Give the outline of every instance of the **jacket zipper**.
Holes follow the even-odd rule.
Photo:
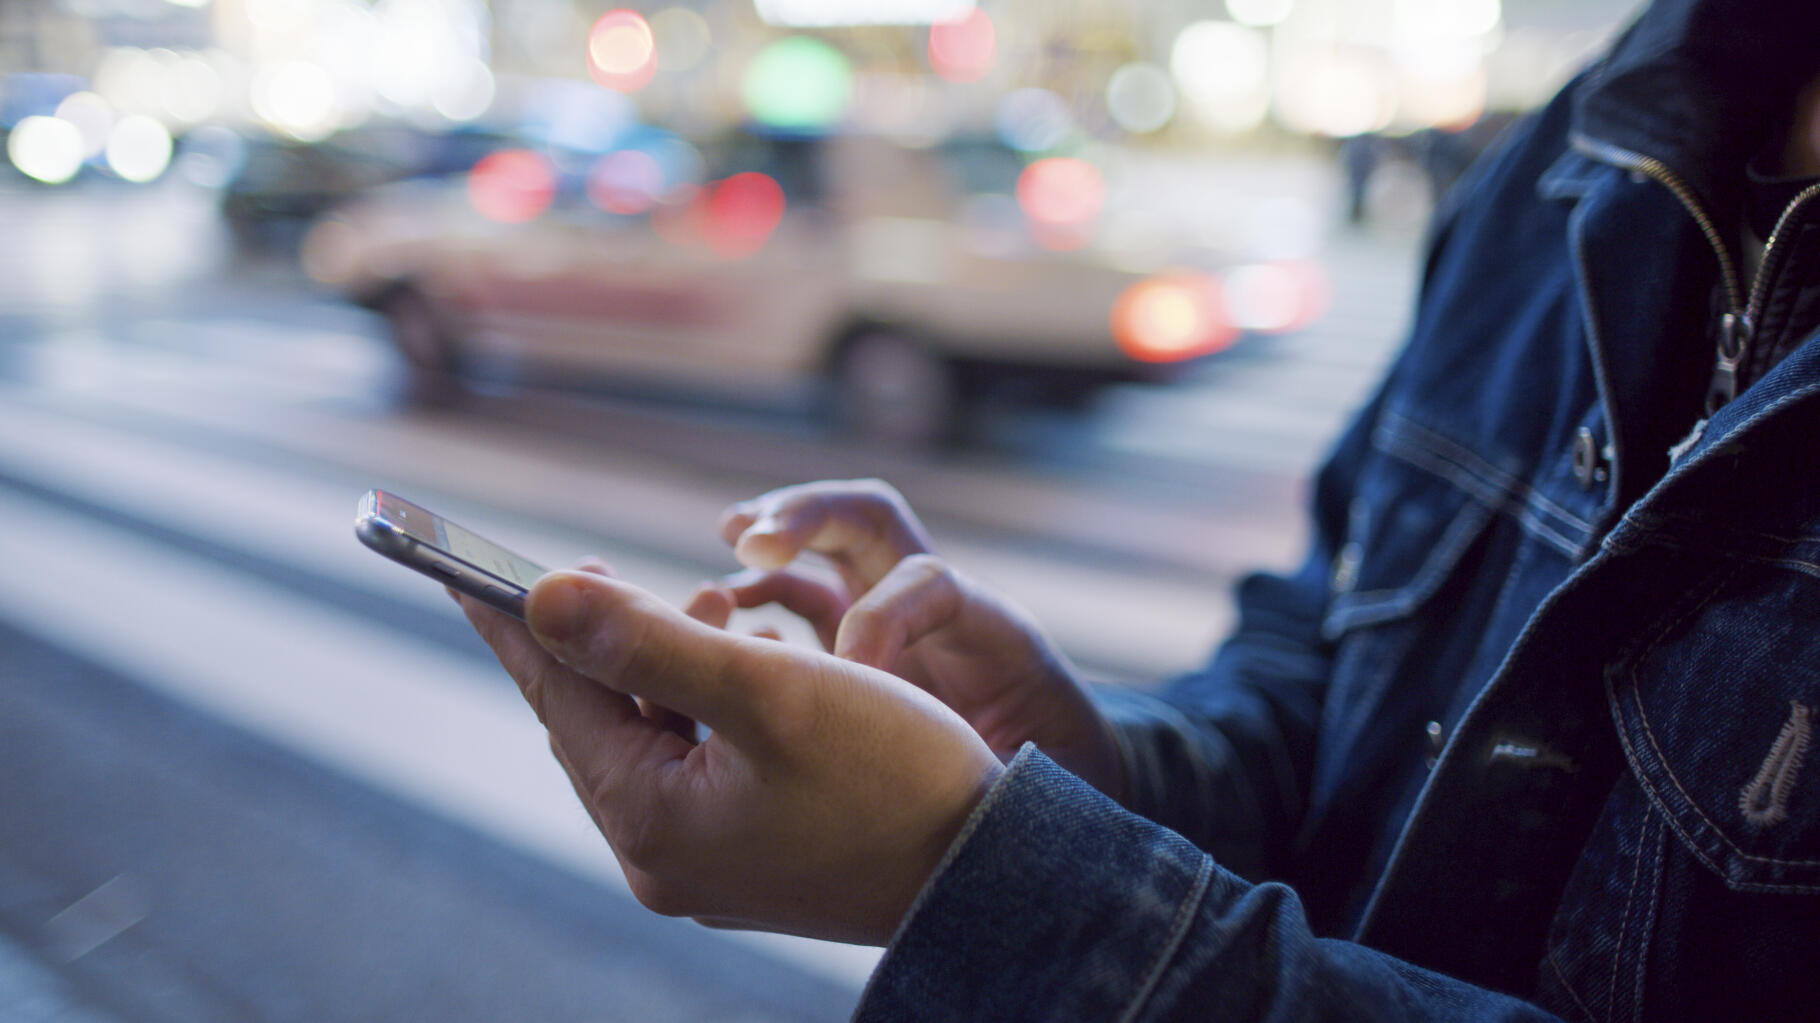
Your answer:
[[[1767,299],[1769,283],[1775,276],[1771,271],[1774,266],[1772,262],[1779,254],[1777,242],[1785,236],[1783,229],[1803,205],[1820,193],[1820,184],[1807,186],[1793,198],[1781,213],[1767,240],[1759,267],[1752,284],[1749,300],[1741,327],[1743,334],[1739,348],[1739,357],[1753,339],[1756,326],[1760,321]],[[1730,381],[1732,390],[1727,399],[1736,395],[1735,362],[1734,373]],[[1721,338],[1723,344],[1723,323]]]
[[[1644,174],[1669,189],[1687,210],[1714,251],[1719,264],[1728,307],[1720,320],[1714,361],[1706,402],[1708,416],[1736,397],[1738,390],[1738,369],[1746,357],[1766,298],[1772,260],[1778,253],[1778,243],[1793,212],[1820,192],[1820,185],[1810,186],[1799,193],[1784,209],[1765,244],[1763,256],[1747,297],[1733,253],[1691,187],[1663,161],[1577,134],[1572,139],[1573,148],[1610,165]]]

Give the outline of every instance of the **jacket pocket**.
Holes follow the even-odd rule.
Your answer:
[[[1450,483],[1416,467],[1385,457],[1360,482],[1357,495],[1350,505],[1346,538],[1335,559],[1331,580],[1333,593],[1322,624],[1323,635],[1331,641],[1355,629],[1409,617],[1439,590],[1492,517],[1492,509]]]
[[[1493,508],[1447,479],[1381,449],[1356,481],[1345,539],[1333,561],[1329,602],[1321,622],[1323,638],[1332,645],[1332,681],[1323,698],[1322,721],[1303,840],[1334,845],[1366,839],[1384,806],[1386,784],[1432,751],[1425,723],[1439,716],[1459,686],[1459,665],[1471,659],[1471,630],[1448,629],[1460,615],[1486,616],[1495,594],[1463,591],[1459,581],[1482,567]]]
[[[1621,743],[1634,776],[1675,840],[1734,892],[1820,894],[1820,751],[1811,747],[1820,714],[1820,563],[1806,558],[1809,547],[1820,553],[1820,543],[1759,536],[1719,555],[1682,553],[1689,558],[1711,558],[1712,573],[1645,633],[1633,651],[1606,670],[1607,691]]]

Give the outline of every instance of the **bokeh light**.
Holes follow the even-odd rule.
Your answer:
[[[1460,129],[1471,125],[1485,112],[1487,97],[1487,79],[1482,70],[1476,70],[1463,76],[1435,79],[1408,76],[1404,79],[1396,101],[1397,119],[1403,123],[1418,127],[1437,127],[1445,129]]]
[[[1269,109],[1269,44],[1261,32],[1232,23],[1206,21],[1189,25],[1178,36],[1171,50],[1170,68],[1183,96],[1201,119],[1211,127],[1232,133],[1250,130],[1262,122]]]
[[[996,132],[1005,145],[1023,152],[1043,152],[1054,148],[1067,138],[1074,128],[1074,119],[1065,100],[1052,91],[1040,88],[1023,88],[1008,93],[998,104],[994,119]]]
[[[269,125],[302,141],[319,141],[329,136],[339,125],[339,107],[336,81],[328,70],[316,63],[298,60],[282,63],[256,77],[253,84],[252,102],[255,113]]]
[[[1182,273],[1144,279],[1123,291],[1111,309],[1111,330],[1122,351],[1137,361],[1157,363],[1172,362],[1210,354],[1232,345],[1239,333],[1226,314],[1218,281],[1204,274]]]
[[[549,208],[554,198],[556,183],[554,169],[543,155],[527,150],[502,150],[482,158],[470,171],[467,180],[467,191],[471,204],[483,217],[505,223],[518,223],[533,220]]]
[[[658,66],[656,37],[650,25],[638,11],[619,9],[603,14],[594,24],[587,39],[587,65],[590,76],[602,86],[620,92],[635,92],[649,83]]]
[[[851,75],[847,58],[830,44],[808,36],[792,36],[770,44],[753,59],[744,77],[742,92],[747,111],[755,121],[770,128],[788,131],[810,132],[823,130],[837,122],[845,112],[851,95]]]
[[[1280,120],[1293,131],[1337,137],[1346,137],[1382,130],[1390,124],[1396,112],[1396,82],[1385,59],[1378,55],[1352,51],[1342,53],[1306,54],[1283,69],[1277,107]]]
[[[108,135],[117,117],[113,106],[95,92],[80,91],[71,94],[57,105],[55,116],[76,126],[82,137],[82,151],[84,158],[92,158],[100,154],[107,143]]]
[[[1233,268],[1225,273],[1225,293],[1231,320],[1238,328],[1265,333],[1280,333],[1306,325],[1319,317],[1328,303],[1330,290],[1324,273],[1314,263],[1299,262],[1252,264]]]
[[[44,116],[31,116],[22,119],[16,124],[7,139],[7,154],[15,167],[28,177],[46,184],[61,184],[73,178],[80,169],[84,160],[82,134],[77,126],[59,118]]]
[[[1394,0],[1394,18],[1399,25],[1438,35],[1464,37],[1483,36],[1496,30],[1502,19],[1502,0]]]
[[[1104,177],[1098,168],[1085,160],[1068,157],[1051,157],[1032,162],[1020,173],[1015,190],[1018,204],[1030,222],[1037,242],[1047,248],[1062,250],[1079,248],[1089,240],[1094,223],[1104,205],[1106,190]]]
[[[1234,21],[1242,25],[1253,27],[1266,27],[1279,24],[1286,20],[1294,8],[1294,0],[1226,0],[1227,11]]]
[[[310,13],[308,7],[293,0],[242,0],[246,16],[254,26],[274,33],[295,31],[301,22],[306,22]]]
[[[193,55],[179,59],[166,71],[160,94],[162,112],[179,124],[196,124],[212,118],[220,111],[226,99],[226,87],[219,72],[206,60]]]
[[[656,158],[650,153],[637,149],[625,149],[607,154],[596,161],[588,174],[586,188],[590,201],[597,207],[607,212],[624,215],[635,215],[649,210],[666,191],[665,175]]]
[[[703,229],[704,239],[712,250],[723,257],[736,258],[750,255],[761,249],[781,221],[785,208],[785,196],[779,184],[769,176],[756,172],[746,172],[731,176],[714,186],[706,202]]]
[[[1016,193],[1020,206],[1028,217],[1037,222],[1050,225],[1073,225],[1091,221],[1101,210],[1105,196],[1104,175],[1092,164],[1078,158],[1056,157],[1036,161],[1027,166],[1020,175],[1016,187]]]
[[[136,183],[145,183],[155,180],[163,174],[171,162],[173,143],[170,133],[160,122],[146,115],[134,114],[121,119],[110,131],[105,148],[105,156],[108,167],[121,178]]]
[[[997,52],[996,30],[992,20],[983,9],[975,8],[963,17],[930,26],[927,51],[930,66],[938,75],[950,81],[963,83],[981,80],[991,71]]]
[[[432,96],[432,104],[439,114],[452,121],[463,122],[475,120],[486,113],[495,99],[497,88],[492,72],[480,58],[467,58],[454,64]]]
[[[709,24],[701,15],[686,7],[669,7],[654,13],[648,21],[655,40],[657,69],[666,72],[684,72],[696,69],[709,54],[713,36]]]
[[[97,64],[93,78],[94,90],[116,110],[150,112],[153,99],[163,94],[164,75],[158,61],[146,51],[135,47],[116,47],[108,51]]]
[[[766,24],[794,27],[828,27],[866,25],[918,25],[955,19],[962,16],[974,7],[974,0],[754,0],[757,13]]]
[[[1162,68],[1146,63],[1132,63],[1120,67],[1109,79],[1106,94],[1107,108],[1114,121],[1123,129],[1134,134],[1145,134],[1157,131],[1166,125],[1175,114],[1175,92],[1168,75]]]

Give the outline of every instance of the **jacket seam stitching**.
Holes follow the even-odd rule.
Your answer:
[[[1636,898],[1638,882],[1644,858],[1642,845],[1648,830],[1649,820],[1656,812],[1654,805],[1645,801],[1645,817],[1643,834],[1638,836],[1638,847],[1635,854],[1632,877],[1626,891],[1624,910],[1619,923],[1616,946],[1613,951],[1608,991],[1607,1018],[1617,1019],[1618,1004],[1617,999],[1618,982],[1629,924]]]
[[[1593,531],[1591,524],[1555,502],[1514,474],[1499,469],[1462,444],[1393,412],[1386,412],[1385,440],[1404,443],[1424,449],[1452,463],[1497,489],[1513,501],[1559,519],[1566,524],[1589,534]]]
[[[1547,953],[1546,959],[1557,980],[1583,1014],[1584,1018],[1590,1021],[1596,1021],[1597,1016],[1576,989],[1561,967],[1558,955],[1558,947],[1551,945]]]
[[[1202,854],[1195,881],[1172,921],[1168,936],[1127,1009],[1119,1018],[1120,1023],[1132,1023],[1152,996],[1161,979],[1163,972],[1184,940],[1199,906],[1211,882],[1213,867],[1212,858]]]
[[[1662,900],[1658,895],[1647,902],[1648,914],[1639,933],[1641,941],[1632,995],[1632,1020],[1644,1019],[1643,1011],[1648,962],[1649,947]],[[1659,819],[1654,830],[1652,875],[1650,884],[1653,891],[1660,892],[1667,845],[1667,826]],[[1646,827],[1645,834],[1650,834]]]
[[[1483,531],[1489,510],[1480,504],[1481,511],[1470,515],[1464,511],[1454,516],[1442,533],[1440,540],[1416,577],[1401,586],[1381,588],[1347,594],[1336,600],[1324,629],[1331,637],[1361,624],[1405,616],[1419,606],[1444,579],[1452,573],[1460,558]]]
[[[1808,575],[1820,577],[1820,563],[1799,558],[1757,553],[1728,546],[1689,542],[1673,536],[1662,535],[1652,527],[1643,529],[1644,535],[1623,541],[1629,550],[1644,544],[1709,554],[1713,556],[1779,566]],[[1736,532],[1734,536],[1759,538],[1792,544],[1810,544],[1820,542],[1820,538],[1791,538],[1762,533]]]
[[[1552,512],[1542,505],[1546,500],[1526,485],[1506,476],[1507,483],[1486,477],[1440,451],[1424,447],[1412,441],[1402,441],[1387,430],[1384,437],[1395,446],[1384,448],[1385,453],[1418,468],[1423,469],[1459,486],[1476,500],[1500,513],[1508,515],[1551,546],[1570,558],[1577,558],[1585,551],[1590,540],[1591,528],[1576,517],[1564,512]],[[1555,528],[1546,520],[1550,515],[1588,535],[1588,541],[1576,541]]]
[[[1633,683],[1632,693],[1637,702],[1637,716],[1658,762],[1663,765],[1663,772],[1694,814],[1711,830],[1714,836],[1734,855],[1742,859],[1771,866],[1800,867],[1820,866],[1820,860],[1794,860],[1753,855],[1739,848],[1707,815],[1681,784],[1674,771],[1668,767],[1668,761],[1651,728],[1647,714],[1643,711],[1640,695]],[[1756,882],[1743,882],[1777,889],[1789,887],[1810,891],[1820,891],[1820,886],[1793,885],[1787,886]],[[1674,831],[1691,843],[1696,843],[1697,839],[1685,831],[1679,824],[1674,824]],[[1725,876],[1729,875],[1702,854],[1702,861]],[[1652,790],[1656,787],[1646,782]]]

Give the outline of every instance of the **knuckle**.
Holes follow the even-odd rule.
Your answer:
[[[905,571],[913,573],[920,582],[952,582],[954,578],[954,571],[951,565],[939,555],[928,552],[919,552],[907,556],[900,561]]]
[[[664,826],[662,815],[651,813],[641,813],[612,798],[610,779],[597,779],[589,786],[594,805],[615,807],[620,811],[611,815],[614,822],[611,844],[627,866],[643,873],[660,875],[670,866],[676,850],[670,830]]]
[[[628,885],[635,899],[647,909],[659,915],[670,917],[684,917],[700,911],[699,907],[693,906],[683,888],[662,881],[638,870],[628,872]]]
[[[848,608],[844,623],[848,628],[873,628],[889,620],[892,614],[887,603],[875,596],[870,596]]]

